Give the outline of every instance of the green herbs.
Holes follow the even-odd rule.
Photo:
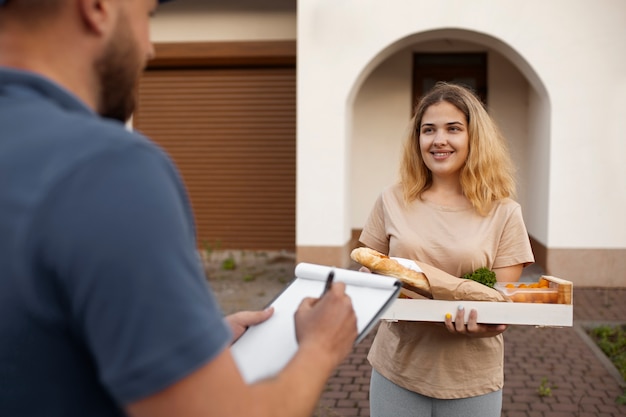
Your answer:
[[[478,269],[472,273],[465,274],[462,278],[470,279],[485,285],[491,288],[493,288],[496,282],[496,274],[492,271],[485,267],[483,267]]]

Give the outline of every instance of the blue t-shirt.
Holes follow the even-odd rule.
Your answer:
[[[127,131],[121,123],[100,118],[69,92],[35,74],[0,68],[0,417],[47,416],[120,416],[124,405],[162,390],[208,362],[227,346],[232,336],[206,283],[197,254],[192,213],[177,171],[163,151],[141,135]]]

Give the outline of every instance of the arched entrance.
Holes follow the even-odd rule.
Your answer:
[[[547,90],[530,64],[510,46],[487,34],[457,29],[442,29],[414,34],[397,41],[379,52],[362,70],[352,87],[348,101],[350,134],[350,205],[352,236],[356,239],[376,197],[383,188],[396,180],[402,141],[406,134],[413,103],[414,79],[414,63],[416,54],[483,54],[486,58],[487,106],[507,137],[518,172],[518,196],[532,241],[538,264],[544,266],[546,247],[540,242],[546,242],[549,196],[548,186],[550,127],[550,102]]]

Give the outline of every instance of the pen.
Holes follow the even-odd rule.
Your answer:
[[[322,296],[327,292],[329,291],[332,285],[334,278],[334,269],[333,269],[329,272],[325,285],[322,295]]]

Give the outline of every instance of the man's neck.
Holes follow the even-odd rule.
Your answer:
[[[19,26],[10,24],[0,31],[0,66],[34,72],[55,82],[74,94],[90,108],[96,111],[97,103],[97,91],[93,66],[89,64],[89,56],[91,52],[86,48],[85,41],[81,44],[78,37],[71,38],[62,31],[48,29],[39,29],[34,33],[30,32]],[[46,30],[52,35],[46,37]]]

